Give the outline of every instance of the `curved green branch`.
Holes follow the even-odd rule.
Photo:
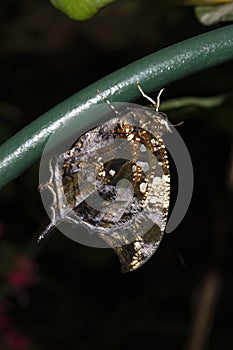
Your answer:
[[[33,163],[40,158],[46,142],[51,134],[61,126],[73,118],[78,118],[79,113],[102,101],[100,97],[97,93],[97,89],[100,89],[104,96],[113,101],[131,101],[139,97],[139,93],[135,86],[135,82],[138,80],[146,93],[151,92],[170,83],[199,71],[233,59],[233,24],[189,39],[164,49],[141,59],[107,76],[91,85],[59,104],[23,129],[0,147],[0,189],[20,174]],[[82,126],[80,119],[80,129]]]

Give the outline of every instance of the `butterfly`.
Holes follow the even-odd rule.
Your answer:
[[[93,241],[97,238],[98,244],[112,248],[119,258],[122,272],[126,272],[135,270],[145,263],[156,251],[161,241],[166,225],[168,214],[170,198],[170,176],[168,156],[162,137],[164,133],[171,132],[166,115],[159,111],[161,91],[158,95],[156,102],[144,93],[141,87],[137,81],[137,86],[142,95],[153,104],[154,109],[136,105],[128,105],[119,111],[107,100],[99,93],[103,99],[115,113],[115,117],[86,132],[77,139],[68,150],[49,160],[50,180],[40,186],[40,191],[48,190],[52,194],[53,202],[51,206],[51,222],[44,230],[39,237],[38,242],[42,242],[54,228],[64,222],[70,222],[73,227],[84,227],[87,231],[85,244],[94,246]],[[80,231],[76,229],[71,238],[79,242]]]

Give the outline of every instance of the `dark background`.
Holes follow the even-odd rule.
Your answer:
[[[97,249],[79,245],[56,231],[40,249],[36,247],[37,236],[49,220],[43,207],[38,190],[38,162],[1,191],[0,217],[0,350],[65,350],[97,348],[102,349],[143,348],[183,349],[192,350],[233,348],[232,261],[232,204],[230,196],[232,192],[232,98],[228,98],[221,106],[209,109],[190,107],[169,113],[170,122],[185,121],[178,129],[190,152],[194,168],[195,184],[192,202],[184,219],[175,231],[165,236],[156,254],[140,269],[133,273],[121,274],[119,261],[110,249]],[[181,7],[151,0],[120,0],[104,9],[92,19],[84,22],[72,21],[53,7],[47,0],[1,0],[0,7],[0,138],[2,142],[43,113],[67,97],[107,74],[135,60],[169,45],[217,27],[207,28],[198,23],[191,7]],[[204,97],[233,92],[233,63],[231,62],[194,75],[167,87],[162,99],[176,98],[191,95]]]

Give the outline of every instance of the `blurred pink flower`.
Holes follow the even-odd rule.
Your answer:
[[[15,288],[21,288],[33,285],[34,284],[38,281],[37,268],[37,267],[34,261],[29,258],[25,256],[20,256],[16,261],[14,268],[14,270],[10,272],[7,278],[7,280],[8,284]]]
[[[12,330],[7,331],[4,335],[4,338],[5,344],[9,350],[28,350],[31,344],[30,339],[27,337],[20,334],[16,331],[12,329]]]
[[[9,323],[9,319],[8,316],[3,313],[0,313],[0,331],[1,331],[7,328]]]
[[[0,302],[0,331],[2,331],[8,328],[11,324],[11,322],[7,313],[8,313],[9,303],[6,299],[1,299]]]

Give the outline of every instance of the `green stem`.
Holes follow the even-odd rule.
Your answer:
[[[138,80],[146,93],[151,92],[170,83],[199,71],[233,59],[233,24],[192,38],[171,46],[141,59],[107,76],[91,85],[59,104],[23,129],[0,146],[0,189],[19,175],[27,168],[41,157],[46,142],[51,134],[73,118],[77,118],[79,113],[102,101],[100,97],[97,93],[97,89],[100,89],[103,95],[111,101],[131,101],[139,97],[139,93],[135,86],[135,82]],[[80,118],[80,129],[82,125],[82,121]]]

